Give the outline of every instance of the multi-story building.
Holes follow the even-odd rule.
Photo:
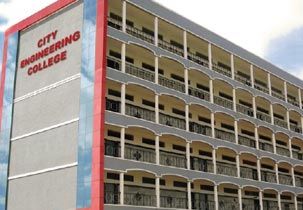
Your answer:
[[[1,81],[0,202],[0,210],[106,209],[110,210],[151,209],[248,210],[303,210],[303,108],[302,104],[303,82],[297,78],[215,34],[152,1],[134,0],[60,0],[9,29],[6,33]]]

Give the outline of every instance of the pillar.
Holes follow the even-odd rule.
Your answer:
[[[126,128],[122,127],[120,133],[120,142],[121,152],[120,150],[121,154],[121,159],[124,159],[125,157],[125,129]]]
[[[120,174],[120,178],[119,182],[120,181],[119,185],[120,189],[120,205],[124,205],[124,172],[121,172]]]
[[[212,70],[212,48],[211,43],[208,43],[208,51],[209,65],[209,69]]]

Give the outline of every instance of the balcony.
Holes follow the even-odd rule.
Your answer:
[[[206,61],[205,59],[190,52],[188,52],[188,59],[198,64],[208,68],[209,67],[209,63],[207,59]]]
[[[219,195],[218,197],[219,207],[220,210],[239,210],[240,207],[238,202],[238,198],[232,197],[223,196]]]
[[[281,119],[274,117],[274,124],[283,128],[288,129],[288,125],[287,122]]]
[[[283,202],[282,200],[281,205],[281,209],[284,210],[292,210],[296,209],[294,204],[293,203]]]
[[[185,93],[185,84],[182,83],[176,80],[170,79],[167,78],[161,75],[159,75],[159,84],[165,87],[181,92]]]
[[[107,56],[107,67],[109,67],[119,71],[121,71],[121,60],[110,56]]]
[[[218,96],[214,96],[214,103],[220,106],[233,110],[233,101],[231,101],[222,97]]]
[[[292,176],[291,175],[279,174],[279,184],[288,185],[293,185],[292,182]]]
[[[237,104],[237,111],[248,116],[253,117],[254,115],[253,109],[247,106],[245,106],[241,104]]]
[[[146,33],[139,29],[138,28],[127,25],[126,28],[126,32],[131,35],[144,41],[148,42],[152,44],[154,44],[154,36],[150,36],[152,35]]]
[[[231,77],[232,77],[232,74],[230,70],[220,66],[217,64],[213,62],[212,65],[212,69],[217,72],[226,76]]]
[[[125,147],[125,158],[127,159],[139,161],[144,162],[155,163],[156,161],[156,159],[155,150],[148,148],[137,146],[129,144],[126,144]]]
[[[253,199],[243,198],[242,201],[242,210],[260,210],[259,201],[258,199]]]
[[[279,210],[278,202],[276,201],[263,200],[263,210]]]
[[[265,182],[276,183],[277,183],[276,179],[276,175],[275,172],[272,172],[261,170],[261,180]]]
[[[254,88],[263,92],[269,94],[269,90],[268,87],[264,86],[260,84],[255,83],[254,86]]]
[[[135,76],[148,81],[155,82],[155,76],[154,72],[152,72],[143,68],[140,68],[133,65],[129,63],[126,63],[126,73],[130,74],[131,75]]]
[[[151,194],[143,193],[141,189],[140,192],[134,192],[131,190],[127,190],[130,192],[125,192],[124,195],[124,203],[125,205],[142,206],[156,206],[156,195]]]
[[[176,46],[175,46],[168,42],[164,40],[159,39],[158,42],[159,47],[166,50],[178,55],[183,57],[184,55],[184,50]]]
[[[215,203],[212,197],[211,200],[209,197],[213,195],[209,195],[200,193],[192,193],[192,209],[195,210],[215,210]]]
[[[204,125],[194,122],[189,122],[189,128],[190,132],[192,132],[208,136],[211,136],[211,127],[206,125]]]
[[[115,19],[111,17],[108,17],[108,26],[109,26],[116,29],[121,30],[122,30],[122,22]]]
[[[231,142],[235,142],[235,134],[233,132],[229,132],[216,128],[215,129],[215,138],[228,141]]]
[[[191,157],[191,170],[195,170],[199,171],[212,173],[214,172],[213,167],[213,162],[210,160],[203,159],[196,157]]]
[[[255,180],[258,180],[258,174],[257,169],[255,169],[247,167],[241,166],[240,169],[240,176],[243,178]]]
[[[141,107],[129,104],[126,104],[125,107],[125,114],[130,116],[154,122],[155,120],[155,112]]]
[[[120,101],[117,101],[106,98],[106,110],[116,112],[120,112],[120,109],[121,105]]]
[[[248,146],[249,147],[256,148],[256,142],[253,138],[245,137],[247,136],[238,135],[238,140],[240,145]]]
[[[210,101],[210,96],[209,92],[207,92],[203,90],[191,87],[189,87],[189,95],[196,97],[203,100]]]
[[[303,187],[303,177],[301,176],[296,175],[295,177],[296,187]]]
[[[273,145],[269,143],[264,142],[260,142],[259,140],[259,146],[260,150],[262,150],[267,151],[273,153],[274,151]]]
[[[293,99],[288,98],[288,103],[289,103],[295,106],[300,107],[299,102]]]
[[[104,203],[107,204],[119,204],[120,200],[119,185],[117,184],[113,184],[105,183],[104,186],[105,190],[104,188]]]
[[[249,78],[244,77],[236,73],[235,75],[235,79],[240,82],[248,86],[249,86],[253,85],[251,83],[251,79]]]
[[[237,168],[235,164],[226,164],[228,163],[217,162],[217,173],[220,174],[230,176],[236,177],[237,175]]]
[[[302,133],[302,128],[295,124],[291,123],[290,124],[290,130],[298,133]]]
[[[271,123],[271,116],[266,113],[258,111],[257,110],[257,114],[256,112],[257,119],[270,123]]]
[[[161,124],[174,127],[185,130],[186,128],[186,123],[184,119],[182,119],[165,114],[161,113],[159,115],[159,120],[160,124]]]
[[[180,168],[187,168],[187,160],[185,154],[184,155],[170,152],[162,151],[160,151],[160,164],[163,165],[168,166],[172,166]]]
[[[120,142],[113,141],[105,139],[105,152],[104,150],[105,154],[105,155],[114,157],[118,157],[122,156],[119,154],[121,153],[120,148]]]
[[[285,99],[285,97],[280,93],[273,91],[273,88],[272,90],[272,96],[273,96],[279,99],[284,101]]]
[[[293,158],[300,160],[303,160],[303,156],[301,152],[293,150],[292,152],[293,156]]]
[[[283,148],[284,147],[279,147],[277,146],[276,148],[277,154],[288,157],[290,157],[290,153],[289,149]]]
[[[187,209],[188,204],[187,197],[187,192],[183,192],[170,190],[161,190],[160,197],[160,201],[161,207],[165,208],[182,209]]]

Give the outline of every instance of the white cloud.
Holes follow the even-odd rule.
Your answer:
[[[263,57],[267,46],[270,40],[285,34],[294,29],[303,25],[303,0],[297,0],[228,0],[213,0],[209,1],[205,0],[155,0],[170,9],[182,15],[233,42],[258,55]]]

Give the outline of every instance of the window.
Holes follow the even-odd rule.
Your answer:
[[[287,94],[287,97],[292,100],[295,101],[296,101],[296,97],[295,97],[291,95]]]
[[[201,53],[197,52],[196,51],[196,56],[201,58],[205,60],[208,60],[209,59],[208,56],[205,55]]]
[[[119,180],[120,179],[119,174],[113,173],[107,173],[107,179],[115,180]]]
[[[267,110],[260,107],[257,107],[257,111],[263,112],[264,113],[269,114],[269,110],[268,112]]]
[[[256,166],[256,163],[251,161],[245,160],[243,160],[243,164],[249,165],[252,166]]]
[[[173,149],[176,150],[184,152],[186,151],[186,147],[178,145],[173,144]]]
[[[274,117],[278,118],[282,120],[284,120],[284,117],[278,114],[274,113],[274,115],[273,113]]]
[[[275,167],[265,164],[261,164],[261,167],[265,169],[273,170],[274,168]]]
[[[214,191],[214,186],[206,185],[200,185],[200,189],[202,190],[209,191]]]
[[[222,159],[228,161],[232,162],[236,162],[236,159],[232,157],[224,155],[222,155]]]
[[[172,108],[172,112],[175,114],[185,117],[185,112],[181,110],[174,108]]]
[[[273,91],[277,93],[282,94],[282,91],[277,88],[276,88],[272,86],[271,88],[272,90]]]
[[[113,137],[120,138],[120,132],[111,130],[108,130],[107,135]]]
[[[142,31],[147,34],[153,37],[154,37],[154,31],[151,30],[144,27],[142,27]]]
[[[280,145],[287,146],[287,143],[284,142],[280,140],[276,140],[276,143]]]
[[[184,48],[183,45],[173,40],[170,40],[170,44],[179,48],[182,49]]]
[[[240,71],[237,71],[237,74],[247,79],[248,80],[250,80],[250,76]]]
[[[126,100],[133,101],[134,101],[134,96],[127,94],[125,96]]]
[[[282,168],[278,167],[278,171],[284,173],[289,173],[289,170],[287,169]]]
[[[276,195],[275,194],[267,193],[263,193],[264,198],[276,198]]]
[[[298,125],[298,122],[295,121],[290,119],[291,120],[289,120],[291,124]]]
[[[124,181],[133,182],[134,182],[134,177],[130,175],[124,175]]]
[[[108,89],[108,95],[109,95],[117,97],[121,97],[121,93],[118,91],[112,89]]]
[[[229,125],[224,123],[221,123],[221,127],[229,130],[234,131],[234,126]]]
[[[250,196],[258,197],[259,195],[259,193],[257,192],[249,191],[245,191],[245,195]]]
[[[241,129],[241,133],[246,135],[254,137],[255,136],[254,132],[246,131],[248,130]]]
[[[211,152],[207,152],[205,151],[199,150],[199,155],[203,156],[212,157],[212,153]]]
[[[259,139],[260,139],[271,142],[271,138],[263,135],[259,134]]]
[[[252,104],[249,103],[242,100],[239,100],[239,103],[245,106],[252,108]]]
[[[219,92],[219,96],[220,96],[224,98],[232,101],[233,99],[233,97],[228,95],[229,94],[222,93],[224,92]]]
[[[209,87],[205,86],[201,84],[196,84],[196,87],[199,89],[209,92]]]
[[[267,87],[267,84],[257,79],[255,79],[255,83],[264,87]]]
[[[142,143],[150,145],[153,145],[154,147],[155,143],[155,140],[146,138],[143,137],[142,139]]]
[[[219,66],[227,70],[231,71],[231,67],[221,62],[218,62],[218,66]]]
[[[302,149],[298,146],[294,145],[292,145],[292,149],[297,150],[301,151],[300,150]]]
[[[186,188],[187,187],[187,183],[186,182],[174,181],[173,184],[174,187]]]
[[[166,185],[166,181],[164,179],[160,179],[160,185],[165,186]]]
[[[281,199],[284,200],[291,200],[291,196],[285,195],[281,195]]]
[[[238,192],[238,190],[236,189],[228,188],[224,188],[224,192],[226,193],[233,194],[237,194]]]
[[[207,118],[199,116],[198,119],[199,121],[204,122],[210,124],[211,124],[211,120]]]
[[[153,107],[155,107],[155,103],[144,99],[142,99],[142,104],[148,106],[155,108]]]
[[[134,136],[130,134],[125,134],[125,139],[128,140],[133,141],[134,140]]]
[[[148,70],[155,72],[155,67],[151,65],[144,63],[142,63],[142,67]]]
[[[183,82],[184,82],[184,78],[180,76],[175,74],[171,74],[171,78],[172,78],[178,81]]]
[[[154,178],[142,177],[142,183],[147,184],[155,184],[155,179]]]

